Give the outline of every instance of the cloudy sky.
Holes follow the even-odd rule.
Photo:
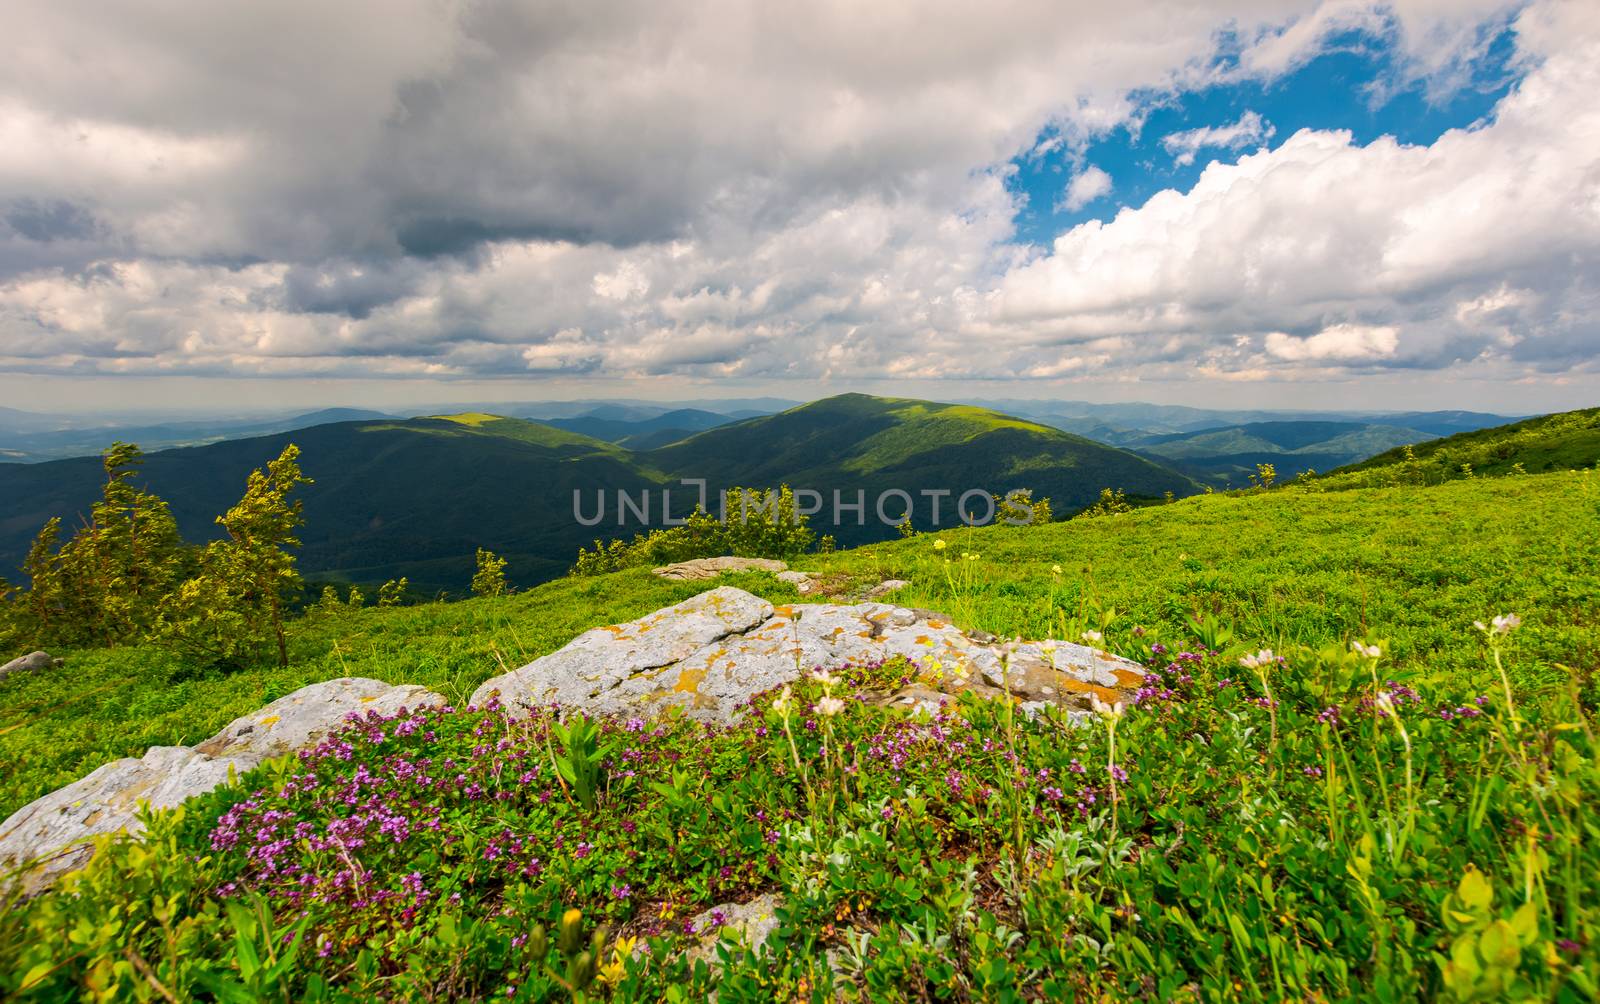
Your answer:
[[[1600,404],[1600,8],[1589,0],[1505,4],[1496,0],[1004,2],[595,3],[482,0],[277,0],[266,2],[10,0],[8,59],[0,63],[0,405],[56,410],[103,405],[325,404],[589,397],[814,396],[851,389],[949,398],[974,395],[1278,406],[1464,407],[1517,412]]]

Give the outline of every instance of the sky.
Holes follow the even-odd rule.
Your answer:
[[[400,408],[411,402],[605,398],[817,397],[849,390],[934,398],[1053,398],[1267,408],[1466,408],[1519,414],[1600,403],[1600,4],[1578,0],[1262,0],[1078,2],[557,3],[492,0],[287,0],[245,4],[10,0],[11,57],[0,64],[0,405],[44,411],[349,405]]]

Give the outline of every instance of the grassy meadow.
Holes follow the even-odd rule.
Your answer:
[[[0,991],[31,999],[701,999],[714,988],[723,1000],[932,999],[1593,999],[1600,932],[1600,784],[1593,727],[1600,648],[1600,486],[1593,473],[1551,473],[1420,486],[1206,495],[1111,516],[1026,528],[956,529],[795,562],[844,597],[891,577],[911,580],[894,602],[943,610],[963,626],[1009,636],[1079,638],[1086,630],[1152,669],[1150,693],[1086,730],[973,702],[921,721],[850,699],[833,715],[825,698],[867,696],[910,667],[852,667],[722,731],[685,722],[572,724],[465,709],[362,725],[298,762],[269,767],[154,823],[149,842],[112,844],[65,890],[10,909],[0,928]],[[721,583],[792,603],[797,594],[767,574],[670,584],[638,570],[555,581],[505,598],[314,614],[295,624],[289,668],[199,673],[147,647],[70,652],[62,670],[0,682],[0,813],[148,745],[199,741],[237,716],[309,682],[345,675],[427,684],[459,704],[480,681],[558,647],[586,628],[635,617]],[[684,955],[686,916],[765,893],[779,896],[778,928],[762,952],[725,941],[716,967]]]

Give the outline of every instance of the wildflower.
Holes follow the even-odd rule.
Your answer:
[[[1120,701],[1113,704],[1108,704],[1101,700],[1097,695],[1091,694],[1090,698],[1092,709],[1098,714],[1110,720],[1120,719],[1125,711],[1125,705]]]
[[[933,546],[937,550],[944,550],[947,546],[947,542],[942,539],[936,539]]]
[[[1058,576],[1063,574],[1063,570],[1061,564],[1053,564],[1051,570],[1052,574]]]
[[[813,671],[810,675],[811,679],[829,689],[838,681],[825,669],[820,668]]]
[[[837,698],[831,696],[827,696],[818,701],[816,708],[817,712],[825,717],[831,717],[842,711],[845,705],[843,701]]]
[[[1118,783],[1123,783],[1127,781],[1127,774],[1125,770],[1115,763],[1109,765],[1108,772]]]
[[[1361,656],[1372,659],[1378,659],[1381,655],[1381,649],[1375,645],[1368,645],[1360,641],[1352,641],[1351,646],[1352,651]]]
[[[1498,615],[1492,618],[1491,624],[1487,626],[1481,621],[1475,621],[1474,626],[1480,631],[1490,635],[1503,635],[1520,626],[1522,622],[1520,616],[1513,613]]]
[[[1263,649],[1252,655],[1247,655],[1240,658],[1239,662],[1242,667],[1254,670],[1268,666],[1276,662],[1276,658],[1271,649]]]
[[[1098,643],[1103,640],[1103,636],[1101,632],[1093,630],[1087,630],[1082,633],[1081,638],[1085,641],[1093,643]]]
[[[772,704],[773,710],[777,712],[781,715],[786,715],[792,698],[792,692],[790,686],[785,685],[782,691]]]

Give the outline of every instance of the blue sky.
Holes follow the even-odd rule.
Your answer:
[[[1162,189],[1187,190],[1213,159],[1231,160],[1264,146],[1274,148],[1301,129],[1348,130],[1360,146],[1387,134],[1406,144],[1429,145],[1448,129],[1469,127],[1485,118],[1518,78],[1513,33],[1505,21],[1485,28],[1484,52],[1467,66],[1467,74],[1440,90],[1437,82],[1408,77],[1408,68],[1392,33],[1342,32],[1328,38],[1316,56],[1278,79],[1243,79],[1179,93],[1148,91],[1136,97],[1144,116],[1085,142],[1050,144],[1061,132],[1052,128],[1041,133],[1036,150],[1014,158],[1007,188],[1025,198],[1016,220],[1018,242],[1048,245],[1060,233],[1089,219],[1110,220],[1122,206],[1139,206]],[[1261,141],[1200,149],[1191,162],[1182,165],[1161,141],[1189,130],[1234,125],[1249,113],[1259,117],[1264,135]],[[1062,204],[1070,179],[1093,167],[1110,177],[1111,190],[1074,210]],[[1238,59],[1224,56],[1218,66],[1236,68]]]

